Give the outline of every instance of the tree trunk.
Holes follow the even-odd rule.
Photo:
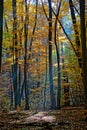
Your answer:
[[[52,11],[51,4],[51,0],[48,0],[49,8],[49,33],[48,37],[49,43],[49,75],[50,89],[50,95],[51,105],[50,109],[54,109],[55,107],[55,99],[54,95],[53,82],[53,78],[52,65]]]
[[[18,85],[18,81],[17,83],[18,79],[17,77],[18,63],[18,53],[17,44],[18,46],[17,39],[17,21],[16,8],[16,0],[14,0],[12,1],[13,15],[13,48],[14,52],[13,57],[13,63],[12,70],[13,80],[14,94],[14,98],[15,108],[16,110],[19,105],[19,98]]]
[[[17,82],[17,64],[13,64],[12,67],[12,75],[13,81],[14,93],[14,105],[16,110],[19,104],[19,100],[18,95],[19,97],[18,93]]]
[[[4,0],[0,0],[0,70],[1,72],[1,67],[2,55],[2,45],[3,33],[3,13],[4,7],[3,6]]]
[[[65,86],[64,87],[64,99],[65,103],[64,101],[64,106],[69,106],[70,104],[69,92],[70,90],[69,89],[69,85]],[[67,83],[68,85],[68,77],[67,72],[63,72],[63,78],[64,78],[63,82],[64,84]],[[61,53],[62,57],[64,57],[64,56],[63,43],[61,45],[61,52],[62,54]],[[63,66],[62,69],[65,70],[64,59],[64,58],[62,58],[62,62]]]
[[[58,45],[57,45],[56,36],[57,34],[56,34],[57,32],[56,30],[57,30],[57,19],[59,15],[60,7],[61,7],[61,0],[60,0],[60,2],[59,2],[59,6],[57,10],[58,10],[57,15],[56,15],[56,19],[55,19],[55,28],[54,28],[55,30],[54,30],[54,43],[55,43],[55,47],[56,47],[56,54],[57,54],[57,70],[59,71],[57,72],[58,73],[58,88],[57,88],[57,109],[60,109],[60,105],[61,105],[61,74],[60,74],[60,54],[59,54],[59,43],[58,43]],[[59,41],[58,42],[59,42]]]
[[[11,84],[10,86],[10,111],[13,107],[13,85]],[[12,84],[12,73],[10,73],[10,84],[11,82]]]
[[[82,52],[82,66],[83,80],[85,95],[85,105],[87,109],[87,51],[86,38],[86,32],[85,19],[85,0],[80,0],[80,15],[81,29],[81,38]]]
[[[46,91],[47,79],[47,72],[48,74],[47,69],[47,46],[46,48],[46,69],[45,78],[45,82],[43,92],[43,110],[47,109],[46,108]]]
[[[60,72],[60,60],[59,49],[59,45],[57,45],[56,36],[57,22],[57,18],[55,21],[55,33],[54,40],[56,49],[57,59],[57,67],[58,73],[57,71],[58,75],[58,82],[57,95],[57,109],[60,109],[60,105],[61,97],[61,85]],[[57,16],[56,15],[56,17],[57,17]],[[59,43],[58,42],[58,44],[59,44]]]
[[[36,0],[36,10],[35,19],[34,28],[33,26],[32,36],[34,36],[35,31],[37,23],[37,10],[38,4],[38,0]],[[29,49],[29,52],[31,52],[32,48],[33,37],[31,37]],[[29,60],[30,60],[31,54],[29,54],[28,59]]]
[[[28,14],[27,16],[28,12],[28,9],[27,0],[25,0],[25,14],[26,12],[25,19],[24,27],[25,39],[25,48],[24,46],[25,50],[24,63],[24,79],[25,93],[25,109],[28,110],[29,108],[29,100],[28,95],[29,97],[28,93],[29,95],[28,91],[30,90],[28,90],[27,79],[27,49],[28,35]]]

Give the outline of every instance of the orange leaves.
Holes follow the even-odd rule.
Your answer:
[[[43,90],[43,87],[37,87],[33,89],[30,89],[30,91],[34,93],[39,92]]]
[[[66,42],[66,37],[64,36],[59,36],[58,38],[60,42],[60,43],[65,42]]]

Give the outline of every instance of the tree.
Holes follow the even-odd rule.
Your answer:
[[[60,59],[59,48],[60,50],[59,45],[59,41],[57,41],[57,21],[58,23],[57,18],[58,18],[61,5],[61,0],[60,0],[58,9],[56,10],[58,10],[56,16],[55,22],[55,26],[54,29],[55,27],[54,32],[54,41],[56,49],[57,61],[57,69],[58,73],[57,71],[58,75],[58,82],[57,95],[57,108],[60,109],[61,101],[61,84],[60,71]],[[58,42],[58,43],[57,44],[57,42]]]
[[[24,43],[25,41],[25,48],[24,46],[25,51],[24,60],[24,81],[25,95],[25,109],[28,110],[29,108],[29,102],[28,98],[29,100],[28,95],[28,90],[27,77],[27,49],[28,35],[28,9],[27,0],[25,0],[25,14],[26,12],[25,17],[24,30],[25,39]]]
[[[19,105],[19,95],[18,82],[17,83],[18,79],[17,73],[18,69],[18,51],[17,44],[18,46],[17,35],[17,14],[16,10],[17,12],[16,4],[16,0],[14,0],[12,1],[13,15],[13,53],[14,51],[13,55],[13,59],[12,72],[13,80],[14,92],[14,96],[15,108],[16,110]]]
[[[80,0],[80,21],[81,25],[80,23],[81,33],[81,38],[82,52],[82,66],[83,80],[84,87],[85,93],[85,105],[87,109],[87,50],[86,37],[86,32],[85,19],[85,0]]]
[[[50,89],[50,95],[51,105],[51,109],[54,109],[55,107],[55,100],[53,86],[53,78],[52,65],[52,7],[51,3],[52,5],[51,0],[48,0],[49,8],[49,32],[48,36],[49,46],[49,75]]]
[[[2,55],[2,45],[3,33],[3,17],[4,5],[3,7],[4,0],[0,0],[0,72],[1,70]]]

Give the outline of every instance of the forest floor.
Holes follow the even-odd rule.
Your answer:
[[[34,112],[30,111],[19,111],[21,112],[16,111],[12,111],[8,112],[8,113],[4,111],[2,112],[0,112],[0,130],[87,130],[87,110],[82,107],[67,107],[65,108],[61,108],[60,110],[46,111],[37,112],[33,111]]]

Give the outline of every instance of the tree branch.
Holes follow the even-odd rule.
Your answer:
[[[52,10],[53,12],[57,19],[57,20],[59,23],[63,31],[71,45],[73,49],[73,52],[74,50],[76,57],[77,55],[77,54],[72,42],[65,30],[62,24],[57,16],[58,15],[54,12],[53,8]]]
[[[49,21],[49,19],[45,10],[44,5],[42,0],[41,1],[43,9],[43,10],[48,21]]]

